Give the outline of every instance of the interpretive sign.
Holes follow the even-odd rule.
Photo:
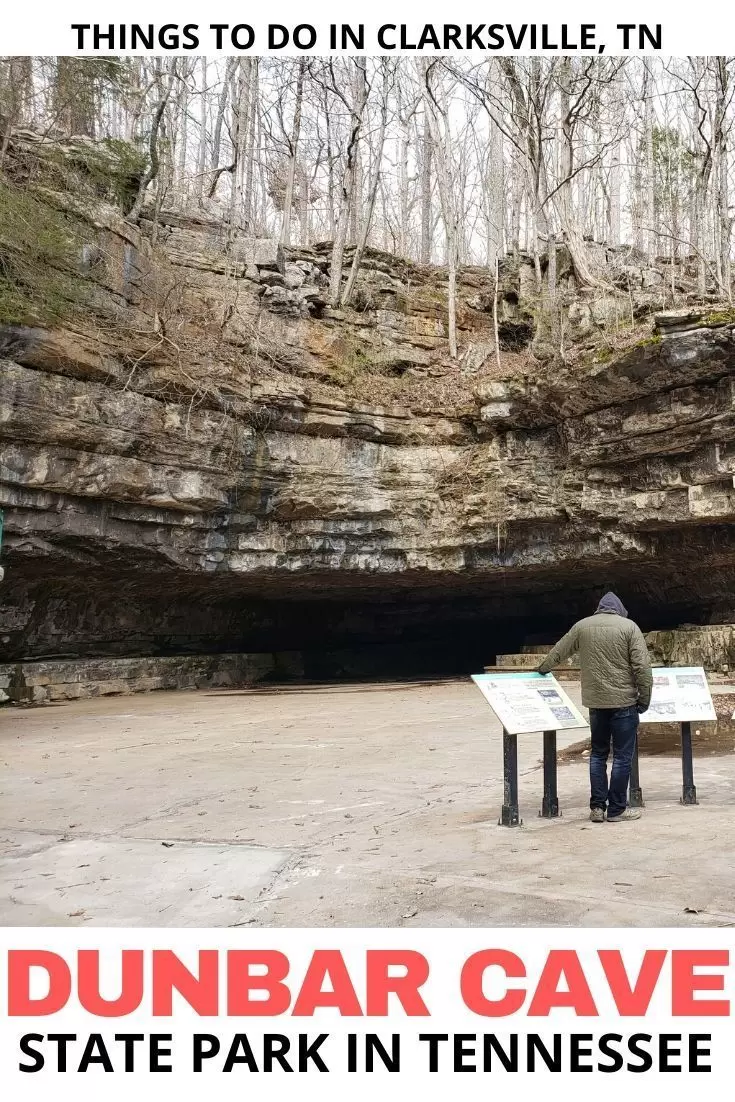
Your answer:
[[[704,669],[700,667],[653,668],[653,688],[651,702],[648,710],[640,716],[640,723],[684,722],[713,720],[717,719]]]
[[[496,714],[506,732],[514,734],[560,730],[587,726],[587,722],[553,676],[530,672],[495,674],[489,673],[472,675],[472,679],[483,694]]]

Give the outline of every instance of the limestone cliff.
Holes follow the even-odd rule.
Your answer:
[[[603,588],[618,587],[644,627],[731,619],[735,555],[735,316],[706,306],[660,317],[657,328],[603,344],[589,330],[610,332],[610,314],[630,309],[621,298],[572,302],[575,343],[564,360],[541,360],[525,346],[535,337],[530,270],[521,258],[504,264],[500,292],[501,370],[494,359],[493,282],[482,269],[463,270],[460,291],[460,361],[447,359],[444,274],[371,251],[364,262],[354,306],[336,311],[327,304],[328,246],[289,250],[229,233],[227,225],[206,215],[159,210],[132,227],[105,189],[69,185],[70,159],[78,180],[90,175],[78,149],[63,150],[64,178],[34,135],[16,135],[10,151],[36,202],[73,225],[74,281],[84,291],[72,308],[49,315],[21,300],[0,330],[0,505],[5,509],[4,581],[0,595],[0,658],[307,650],[315,673],[351,669],[348,647],[380,645],[383,666],[408,643],[418,668],[440,649],[459,665],[562,627]],[[643,315],[666,304],[657,273],[638,265],[636,310]]]

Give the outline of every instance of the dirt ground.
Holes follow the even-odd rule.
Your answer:
[[[433,683],[348,685],[117,697],[40,708],[0,710],[0,923],[6,925],[293,926],[734,925],[735,881],[733,877],[735,754],[705,754],[694,759],[700,806],[680,807],[681,770],[675,755],[640,759],[646,808],[642,820],[614,827],[588,823],[587,761],[578,757],[559,767],[559,794],[564,816],[552,821],[539,819],[541,736],[519,736],[521,829],[496,825],[502,798],[501,729],[478,690],[468,680]],[[584,731],[560,736],[560,746],[577,741]],[[578,685],[566,683],[578,702]]]

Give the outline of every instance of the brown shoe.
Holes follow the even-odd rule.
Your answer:
[[[636,820],[640,818],[642,813],[640,809],[632,808],[627,808],[621,813],[614,816],[608,816],[607,821],[609,823],[615,823]]]
[[[603,823],[605,820],[605,811],[600,808],[593,808],[590,812],[590,821],[594,823]]]

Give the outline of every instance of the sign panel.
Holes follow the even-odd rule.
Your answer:
[[[653,691],[649,709],[640,716],[640,723],[698,721],[716,720],[716,715],[704,669],[700,667],[653,668]]]
[[[483,694],[507,732],[513,734],[586,727],[587,722],[553,676],[530,672],[472,675],[472,679]]]

